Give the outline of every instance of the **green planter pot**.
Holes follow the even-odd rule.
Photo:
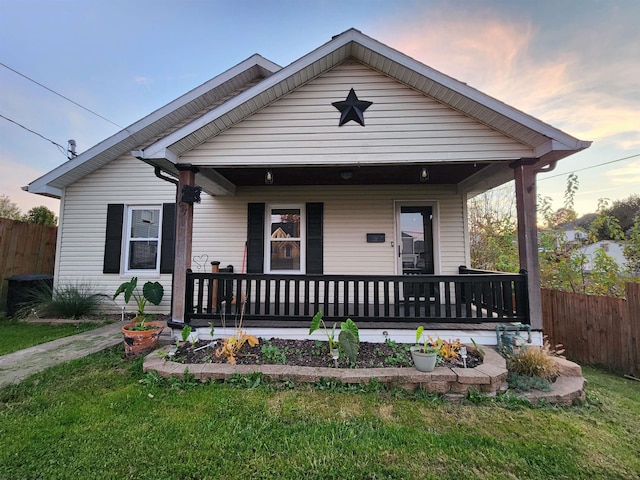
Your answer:
[[[410,350],[413,362],[415,366],[419,371],[426,372],[432,372],[434,369],[437,362],[437,353],[425,353],[421,351],[421,347],[417,346],[413,346]]]

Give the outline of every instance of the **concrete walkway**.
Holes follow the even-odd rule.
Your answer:
[[[121,330],[122,323],[118,322],[92,330],[38,345],[12,353],[0,356],[0,387],[21,381],[30,375],[41,371],[49,367],[105,350],[123,341]]]

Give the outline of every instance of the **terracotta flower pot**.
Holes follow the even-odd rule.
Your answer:
[[[165,326],[163,322],[146,322],[145,325],[157,327],[153,329],[140,331],[130,329],[139,322],[134,322],[124,325],[121,330],[124,336],[125,356],[138,356],[144,353],[146,353],[156,348],[158,344],[159,338]]]

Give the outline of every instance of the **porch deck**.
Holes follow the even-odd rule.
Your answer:
[[[427,324],[432,328],[462,326],[466,329],[479,328],[494,328],[497,323],[512,322],[529,323],[526,273],[512,274],[479,271],[460,267],[460,274],[451,276],[430,275],[375,276],[325,275],[285,275],[187,272],[185,323],[196,327],[231,325],[242,316],[244,327],[308,327],[311,317],[318,311],[322,311],[325,321],[332,322],[352,318],[361,328],[414,328],[418,325]]]

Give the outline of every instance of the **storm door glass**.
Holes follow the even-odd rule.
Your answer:
[[[301,247],[302,243],[301,232],[301,210],[298,208],[272,208],[270,211],[270,237],[269,242],[270,250],[270,270],[293,273],[301,271]]]

